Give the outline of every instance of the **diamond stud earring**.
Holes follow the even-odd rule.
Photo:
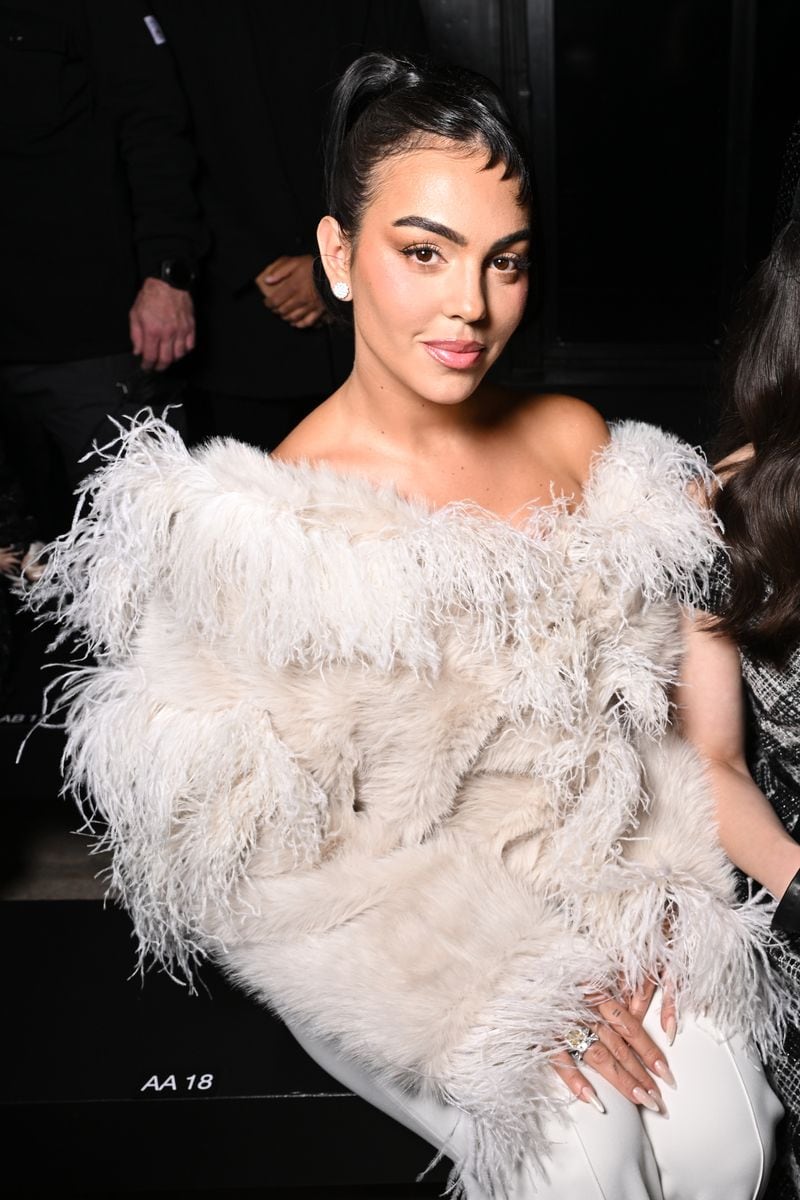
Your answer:
[[[332,292],[337,299],[341,301],[347,301],[350,297],[350,286],[344,281],[338,281],[332,285]]]

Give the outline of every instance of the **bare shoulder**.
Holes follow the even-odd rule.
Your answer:
[[[518,412],[519,432],[538,454],[545,453],[552,462],[581,485],[587,480],[594,456],[607,445],[610,439],[609,429],[603,417],[593,406],[574,396],[556,393],[545,393],[524,398]]]
[[[536,419],[542,432],[548,432],[553,438],[569,442],[577,437],[583,446],[590,446],[594,450],[607,443],[610,435],[605,420],[593,406],[578,397],[557,393],[546,393],[529,397],[526,404],[531,419]]]
[[[270,453],[270,457],[277,460],[291,462],[307,461],[311,462],[328,457],[328,449],[331,438],[331,420],[326,408],[327,400],[302,420]]]
[[[310,459],[313,455],[309,452],[309,439],[306,438],[295,428],[275,447],[270,452],[270,458],[281,461],[293,462]]]
[[[724,482],[725,476],[734,473],[739,466],[753,458],[754,454],[754,448],[752,444],[748,444],[739,448],[728,455],[717,463],[714,468],[715,472],[721,476]]]
[[[752,445],[746,445],[732,452],[713,466],[714,475],[710,480],[696,479],[689,484],[688,491],[695,501],[705,508],[713,508],[720,488],[736,471],[744,462],[748,461],[753,457],[754,449]]]
[[[719,490],[736,472],[739,467],[753,457],[754,449],[752,445],[748,444],[732,452],[713,466],[714,475],[709,482],[698,479],[689,484],[689,493],[698,503],[707,508],[714,507]]]

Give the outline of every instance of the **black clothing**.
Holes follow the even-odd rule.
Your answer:
[[[34,539],[34,524],[25,510],[23,497],[11,459],[16,459],[16,447],[7,446],[4,439],[0,437],[0,549],[14,547],[22,558]],[[8,680],[14,640],[13,614],[15,606],[12,602],[10,591],[12,579],[20,572],[18,567],[10,569],[6,575],[0,575],[0,696]]]
[[[161,413],[166,405],[180,403],[181,381],[170,373],[144,373],[130,350],[123,353],[70,362],[0,364],[0,417],[8,446],[14,447],[14,467],[21,484],[25,511],[33,513],[36,537],[47,541],[68,526],[74,502],[70,496],[82,478],[100,464],[91,452],[95,444],[102,447],[119,437],[116,423],[148,406]],[[169,420],[180,428],[182,413],[174,409]]]
[[[198,349],[190,365],[192,384],[208,391],[255,397],[328,395],[349,370],[352,354],[349,338],[327,328],[296,330],[265,308],[254,278],[280,255],[317,254],[316,227],[324,212],[321,144],[326,110],[334,83],[346,66],[365,50],[383,49],[406,53],[423,49],[424,29],[417,4],[406,0],[301,0],[285,5],[253,0],[156,0],[155,8],[177,60],[194,119],[196,144],[201,162],[200,198],[214,241],[197,297]]]
[[[3,262],[3,287],[0,293],[0,362],[64,362],[130,351],[128,312],[144,276],[156,274],[162,258],[197,257],[203,245],[192,189],[195,157],[185,133],[186,108],[167,46],[157,43],[144,19],[149,11],[134,0],[0,0],[0,240]]]
[[[285,439],[296,425],[327,397],[323,395],[257,398],[250,396],[241,396],[191,389],[184,398],[188,430],[187,442],[190,446],[202,443],[221,431],[233,430],[237,439],[269,452]]]

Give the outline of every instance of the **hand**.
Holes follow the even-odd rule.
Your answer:
[[[600,1018],[594,1030],[600,1038],[584,1053],[583,1060],[633,1103],[655,1111],[665,1112],[660,1090],[653,1076],[658,1077],[674,1087],[675,1083],[666,1058],[642,1027],[642,1022],[654,994],[655,984],[650,984],[626,1001],[599,996],[592,1006]],[[603,1109],[592,1085],[568,1053],[564,1050],[552,1058],[554,1067],[571,1092],[578,1098]],[[675,1009],[673,1001],[665,999],[662,1011],[662,1024],[671,1043],[674,1036]]]
[[[662,983],[662,994],[660,1018],[660,1023],[670,1046],[674,1043],[677,1032],[677,1009],[674,995],[670,989]],[[623,993],[623,999],[629,1010],[638,1020],[643,1021],[651,1003],[656,987],[655,983],[651,982],[635,993]]]
[[[0,573],[17,576],[21,567],[22,553],[20,548],[12,546],[0,547]]]
[[[144,281],[129,314],[130,335],[134,354],[141,355],[141,369],[163,371],[195,347],[195,325],[192,298],[188,292],[172,287],[163,281],[148,276]]]
[[[255,282],[262,294],[264,305],[278,316],[295,328],[302,329],[314,326],[326,313],[325,305],[315,285],[313,275],[313,257],[309,255],[282,256],[270,264],[255,278]]]

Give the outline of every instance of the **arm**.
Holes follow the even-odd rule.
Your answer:
[[[88,829],[98,815],[101,845],[114,852],[109,885],[128,908],[139,943],[140,960],[149,955],[188,976],[234,909],[233,897],[256,847],[274,873],[316,860],[325,832],[327,796],[275,730],[260,690],[267,671],[254,687],[238,673],[237,662],[254,660],[252,653],[233,654],[234,665],[199,653],[195,629],[204,627],[203,644],[241,644],[233,617],[236,608],[219,597],[219,555],[230,568],[231,537],[240,550],[252,545],[251,529],[259,517],[242,494],[214,484],[166,422],[149,419],[122,435],[118,457],[107,450],[105,463],[85,484],[71,532],[51,545],[45,571],[25,599],[30,610],[60,623],[58,639],[86,649],[93,665],[68,670],[53,711],[66,713],[65,783],[86,815]],[[251,555],[245,570],[265,609],[270,568],[258,576]],[[216,608],[219,640],[203,617],[204,596]],[[276,510],[262,495],[257,511],[267,529]],[[205,586],[190,582],[199,561]]]
[[[684,619],[685,649],[678,706],[679,723],[684,734],[706,761],[716,804],[720,840],[727,855],[740,869],[763,885],[776,897],[780,897],[800,867],[800,847],[785,829],[768,801],[752,779],[745,760],[745,724],[741,674],[738,650],[731,640],[705,629],[697,618],[687,615]]]
[[[194,347],[194,315],[190,292],[162,281],[161,264],[169,259],[194,264],[204,248],[204,237],[193,190],[196,160],[188,134],[188,110],[177,80],[168,46],[157,41],[145,23],[146,10],[133,0],[110,5],[93,0],[86,6],[92,41],[92,63],[99,104],[113,125],[116,144],[128,184],[134,238],[142,285],[130,312],[130,327],[133,352],[142,356],[142,367],[164,369]]]

